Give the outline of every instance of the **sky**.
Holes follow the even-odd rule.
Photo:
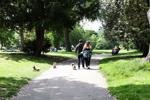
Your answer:
[[[102,27],[102,25],[100,21],[98,20],[96,20],[92,22],[88,20],[85,19],[81,21],[80,24],[85,30],[93,30],[97,32],[99,31],[100,27]]]

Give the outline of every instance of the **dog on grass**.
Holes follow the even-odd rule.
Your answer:
[[[33,71],[40,71],[40,69],[35,66],[33,66]]]

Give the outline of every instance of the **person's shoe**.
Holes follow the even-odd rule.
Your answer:
[[[87,69],[90,69],[90,67],[87,67]]]

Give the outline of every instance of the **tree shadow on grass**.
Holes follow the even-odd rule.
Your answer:
[[[27,84],[30,79],[28,78],[23,77],[21,78],[7,77],[0,77],[0,100],[5,100],[11,97],[12,96],[17,94],[17,93],[23,85]]]
[[[117,55],[134,55],[141,54],[141,52],[139,51],[133,51],[131,52],[120,53]]]
[[[128,84],[130,85],[126,85],[115,87],[111,87],[109,88],[112,94],[116,96],[118,100],[150,100],[150,85],[148,84],[138,85],[132,84]]]
[[[55,56],[51,56],[43,55],[39,57],[37,57],[35,56],[22,53],[0,53],[0,57],[3,58],[5,58],[7,60],[12,60],[18,62],[22,60],[26,60],[34,62],[43,63],[53,64],[51,63],[53,62],[59,62],[64,61],[70,58]]]

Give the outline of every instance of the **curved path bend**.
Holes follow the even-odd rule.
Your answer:
[[[13,97],[12,100],[115,100],[115,98],[111,96],[110,95],[107,89],[107,86],[105,78],[103,76],[98,69],[99,69],[99,66],[98,66],[100,59],[111,55],[99,54],[101,55],[94,55],[92,56],[91,65],[91,69],[90,70],[82,69],[82,66],[80,70],[72,70],[71,63],[76,63],[76,60],[69,60],[58,64],[56,69],[52,69],[52,68],[47,71],[40,76],[34,79],[27,85],[23,87],[20,91],[17,96]]]

